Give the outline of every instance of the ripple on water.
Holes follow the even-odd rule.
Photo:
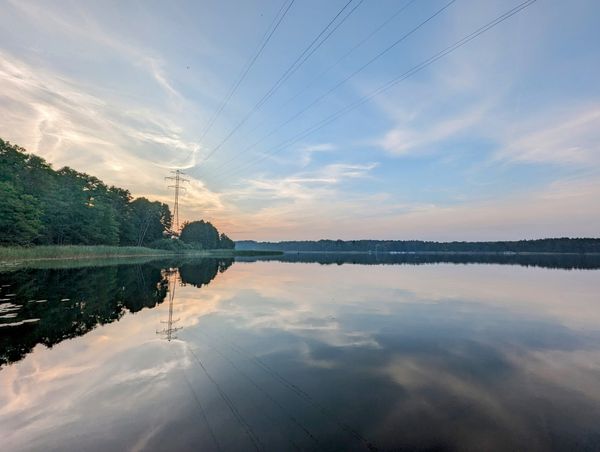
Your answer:
[[[0,323],[0,328],[9,327],[13,327],[20,326],[25,324],[38,322],[41,320],[38,318],[33,318],[31,319],[26,319],[21,321],[9,323]]]
[[[0,314],[10,313],[11,312],[18,311],[21,307],[22,306],[11,303],[1,303],[0,306]]]

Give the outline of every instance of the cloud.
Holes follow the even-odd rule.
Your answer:
[[[595,207],[600,196],[600,180],[575,179],[570,181],[559,181],[539,190],[491,200],[466,203],[458,205],[430,205],[416,206],[399,215],[383,215],[371,221],[371,229],[374,236],[411,239],[454,240],[503,240],[557,236],[597,236],[597,232],[600,228],[600,210]],[[444,225],[444,230],[440,232],[440,225]]]
[[[84,41],[92,46],[107,52],[107,57],[113,59],[122,59],[134,66],[141,66],[163,90],[176,106],[180,107],[184,100],[182,95],[175,89],[164,69],[165,64],[163,59],[148,49],[136,46],[123,36],[119,36],[115,31],[109,32],[82,10],[76,7],[58,11],[41,4],[17,2],[10,0],[10,5],[22,14],[26,16],[28,21],[35,25],[36,29],[42,29],[54,34],[59,34],[70,40],[77,39]]]
[[[594,107],[582,108],[566,113],[553,114],[542,119],[536,118],[535,123],[520,126],[521,132],[514,140],[507,136],[507,144],[494,154],[495,159],[517,163],[550,163],[560,165],[600,165],[600,108]]]
[[[340,184],[345,180],[366,177],[378,164],[374,162],[364,164],[339,163],[327,165],[312,172],[302,172],[279,178],[256,178],[247,180],[243,188],[226,192],[226,196],[234,197],[238,199],[259,198],[267,199],[280,198],[292,200],[299,200],[318,199],[324,196],[333,196],[337,194],[333,186]]]
[[[302,166],[306,166],[312,162],[313,154],[317,153],[330,152],[336,150],[337,146],[331,143],[322,143],[318,144],[314,144],[304,146],[299,149],[300,156],[301,154],[300,161]]]
[[[395,196],[384,193],[369,194],[345,191],[337,185],[309,180],[286,180],[256,183],[233,197],[241,196],[252,208],[231,217],[231,227],[235,230],[250,231],[235,239],[250,238],[261,240],[314,240],[324,238],[350,240],[364,238],[388,239],[459,240],[512,240],[558,236],[596,236],[600,226],[600,210],[595,207],[600,196],[600,182],[596,180],[578,179],[556,182],[538,190],[457,204],[401,202]],[[234,202],[226,196],[227,201]]]
[[[128,188],[137,196],[145,196],[171,203],[171,197],[166,188],[163,177],[167,168],[185,168],[193,166],[201,147],[199,143],[184,138],[181,127],[169,119],[168,113],[162,116],[142,106],[123,106],[95,96],[69,79],[41,69],[34,69],[13,56],[0,52],[0,112],[5,119],[0,126],[0,135],[47,159],[58,167],[65,165],[96,175],[108,183]],[[203,183],[193,180],[188,192],[184,197],[187,204],[186,211],[197,212],[208,206],[222,210],[223,206],[219,196],[208,189]]]
[[[153,77],[156,81],[164,90],[174,102],[177,108],[181,108],[184,99],[182,95],[176,90],[163,69],[164,63],[158,59],[153,57],[146,57],[142,59],[147,65]]]
[[[485,114],[484,108],[478,107],[458,115],[452,115],[437,121],[431,122],[430,118],[420,117],[420,123],[415,124],[416,120],[411,121],[413,124],[400,125],[386,133],[383,138],[376,141],[376,144],[393,156],[414,156],[432,151],[432,146],[461,133],[463,133],[471,129],[481,121]]]

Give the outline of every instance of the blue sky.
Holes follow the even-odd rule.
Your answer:
[[[510,239],[555,236],[597,236],[600,229],[600,30],[597,26],[600,4],[594,1],[540,0],[476,39],[319,130],[298,140],[289,140],[440,51],[522,2],[510,0],[431,0],[353,0],[345,11],[356,8],[332,35],[217,151],[212,152],[262,97],[348,0],[296,0],[258,59],[208,133],[202,132],[257,47],[284,1],[218,1],[44,2],[1,0],[0,19],[0,136],[48,159],[56,168],[67,165],[100,177],[108,183],[131,189],[132,194],[172,202],[163,177],[173,168],[183,168],[191,181],[182,202],[183,218],[207,218],[236,239],[281,239],[358,238],[458,240]],[[445,9],[379,59],[298,116],[302,110],[381,51],[446,5]],[[344,59],[338,61],[405,5],[405,9]]]

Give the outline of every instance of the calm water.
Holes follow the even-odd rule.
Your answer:
[[[289,255],[279,260],[248,261],[210,260],[62,269],[25,269],[0,273],[0,448],[4,451],[57,451],[186,450],[258,451],[317,450],[600,450],[600,265],[592,259],[576,257],[479,257],[467,265],[468,257],[411,257]]]

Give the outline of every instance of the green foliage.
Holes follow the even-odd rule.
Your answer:
[[[166,240],[172,225],[172,217],[168,205],[157,201],[151,201],[143,197],[134,200],[128,190],[106,185],[96,177],[65,167],[56,171],[40,157],[26,153],[25,149],[0,139],[0,245],[72,245],[145,246],[177,252],[187,249],[233,249],[235,243],[224,234],[220,234],[210,223],[200,222],[189,223],[182,233],[183,242]]]
[[[211,224],[212,223],[201,220],[199,221],[189,222],[184,224],[179,238],[184,242],[206,250],[221,248],[219,231]]]
[[[150,243],[148,247],[155,249],[164,250],[177,253],[182,252],[191,251],[197,249],[193,246],[185,243],[180,240],[168,238],[163,238]]]
[[[132,256],[144,256],[160,254],[154,249],[143,247],[135,247],[131,246],[127,247],[117,246],[91,245],[84,246],[80,245],[66,245],[62,246],[50,245],[41,245],[32,247],[12,246],[8,247],[4,246],[0,246],[0,260],[30,260],[53,259],[92,258],[102,258]]]
[[[157,201],[153,202],[143,197],[137,199],[130,203],[130,213],[129,218],[130,224],[129,235],[122,240],[127,244],[134,244],[140,246],[147,246],[151,243],[164,238],[165,232],[171,229],[171,214],[167,205]]]
[[[223,249],[234,249],[235,247],[235,242],[229,238],[226,234],[222,233],[221,234],[219,240],[220,241],[220,245],[219,247]]]
[[[56,171],[40,157],[26,153],[25,149],[0,139],[0,244],[21,245],[104,245],[143,246],[162,238],[171,227],[171,214],[167,205],[142,198],[134,200],[128,190],[106,185],[97,178],[66,167]]]
[[[30,195],[21,193],[9,182],[0,182],[0,244],[17,244],[24,245],[29,244],[39,235],[42,228],[41,216],[42,212],[37,199]]]

